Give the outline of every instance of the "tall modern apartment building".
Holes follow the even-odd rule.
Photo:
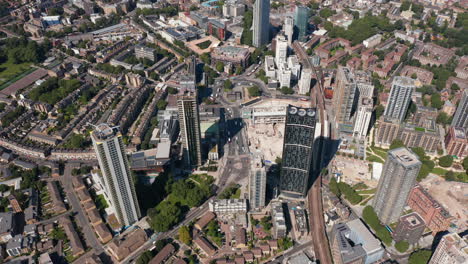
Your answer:
[[[304,95],[310,92],[311,87],[312,75],[312,69],[308,68],[303,68],[302,71],[298,84],[299,90],[299,94]]]
[[[178,111],[180,131],[182,141],[183,155],[186,166],[200,166],[202,162],[201,137],[200,126],[199,110],[197,100],[197,96],[196,91],[192,93],[188,93],[177,98]]]
[[[294,23],[297,33],[297,37],[299,41],[305,41],[306,39],[308,27],[309,13],[309,8],[308,8],[304,6],[296,6],[294,16]]]
[[[314,146],[316,119],[316,108],[303,108],[290,105],[287,108],[284,136],[282,163],[280,174],[280,189],[281,195],[293,198],[301,198],[305,196],[307,192],[310,178],[312,177],[316,164],[313,159],[314,153]]]
[[[117,217],[121,225],[125,226],[129,226],[137,222],[141,215],[138,203],[133,180],[130,173],[129,164],[125,151],[125,147],[122,138],[121,134],[117,128],[111,127],[107,124],[101,124],[96,126],[91,136],[102,174],[103,181],[105,186],[106,192],[115,211]]]
[[[366,137],[369,129],[370,122],[372,118],[373,106],[371,102],[368,104],[363,104],[358,107],[357,113],[354,126],[353,133],[354,136],[362,138]]]
[[[461,127],[467,129],[468,129],[468,89],[465,89],[462,94],[462,97],[456,111],[452,122],[451,125],[455,127]]]
[[[254,5],[253,12],[253,45],[256,47],[260,47],[264,45],[268,44],[269,38],[269,33],[270,25],[269,21],[270,9],[270,0],[256,0]]]
[[[388,224],[396,222],[400,217],[407,200],[410,192],[416,181],[417,176],[421,167],[421,163],[416,155],[405,147],[389,150],[387,159],[384,165],[382,175],[379,181],[376,194],[373,203],[373,207],[381,222]]]
[[[412,94],[415,88],[414,81],[413,79],[406,77],[396,76],[393,80],[390,94],[387,105],[385,109],[384,116],[398,119],[401,123],[405,118],[405,116],[410,104]]]
[[[340,124],[350,123],[351,122],[357,107],[358,103],[359,96],[359,92],[356,81],[352,73],[349,68],[343,67],[339,67],[338,69],[336,81],[336,87],[333,98],[333,105],[335,110],[335,114],[336,122]]]
[[[428,264],[459,264],[468,263],[468,235],[461,236],[456,233],[450,233],[443,236],[430,260]]]
[[[284,35],[278,35],[276,38],[275,60],[275,62],[278,68],[280,67],[280,65],[287,62],[288,48],[288,43]]]
[[[294,20],[292,17],[288,16],[285,18],[284,25],[284,32],[287,38],[288,44],[291,45],[293,40],[294,30]]]
[[[266,189],[266,184],[267,178],[265,165],[264,167],[261,153],[254,153],[251,168],[249,180],[249,196],[250,208],[256,210],[254,209],[259,209],[265,207]]]

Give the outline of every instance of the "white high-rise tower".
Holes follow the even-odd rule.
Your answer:
[[[285,36],[281,35],[278,35],[276,38],[276,43],[275,62],[278,68],[280,64],[282,64],[287,62],[288,48],[288,44],[286,39]]]
[[[288,44],[291,45],[293,40],[294,28],[294,20],[293,18],[288,16],[288,17],[285,18],[284,25],[284,31],[287,38]]]
[[[134,182],[130,173],[129,164],[125,151],[125,147],[122,138],[122,136],[117,127],[111,127],[107,124],[101,124],[96,126],[91,135],[94,147],[102,174],[103,181],[105,185],[106,192],[114,209],[120,224],[124,226],[129,226],[137,222],[141,215],[136,194]]]

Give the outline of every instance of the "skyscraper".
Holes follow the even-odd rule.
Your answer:
[[[333,106],[334,106],[336,122],[340,124],[351,122],[355,112],[358,104],[359,93],[356,82],[352,73],[349,68],[339,66],[336,79],[336,86],[335,91],[333,97]]]
[[[96,126],[91,136],[102,174],[103,181],[105,185],[106,192],[114,209],[118,219],[121,225],[128,226],[138,221],[141,215],[138,203],[133,180],[130,173],[129,164],[125,151],[125,147],[122,138],[121,134],[117,128],[111,127],[107,124],[101,124]]]
[[[299,41],[305,41],[306,39],[308,27],[309,13],[309,8],[308,8],[304,6],[296,6],[294,16],[294,24],[297,31],[297,37]]]
[[[275,60],[277,67],[282,64],[287,62],[288,48],[288,44],[286,39],[285,36],[281,35],[278,35],[276,38]]]
[[[413,91],[415,88],[413,79],[406,77],[397,76],[393,79],[392,86],[390,94],[387,105],[384,112],[384,116],[388,117],[397,118],[401,123],[404,119],[410,103]]]
[[[428,264],[462,264],[468,262],[468,235],[461,236],[456,233],[450,233],[443,236],[430,260]]]
[[[416,155],[406,148],[402,147],[388,151],[388,156],[383,169],[382,175],[379,181],[376,194],[373,203],[373,207],[381,222],[388,224],[395,222],[399,219],[405,205],[411,189],[414,185],[421,166],[421,163]]]
[[[201,143],[201,136],[200,127],[199,112],[196,92],[192,92],[185,95],[179,96],[177,99],[180,130],[182,141],[183,154],[185,163],[188,166],[199,166],[202,164]]]
[[[309,68],[304,68],[302,71],[300,79],[298,84],[299,88],[299,94],[304,95],[310,92],[312,76],[312,70]]]
[[[313,159],[316,119],[316,108],[302,108],[290,105],[287,108],[284,137],[282,161],[280,176],[280,189],[281,195],[287,196],[293,198],[300,198],[305,196],[309,186],[309,181],[313,173],[315,163]]]
[[[284,31],[287,38],[288,44],[291,45],[293,40],[294,30],[294,20],[292,17],[288,16],[285,18],[284,25]]]
[[[270,9],[270,0],[256,0],[254,5],[253,12],[253,45],[256,47],[260,47],[264,45],[268,44],[269,38],[269,33],[270,25],[269,21]]]
[[[267,177],[266,176],[266,169],[263,164],[261,153],[254,153],[253,159],[252,161],[250,174],[249,181],[249,195],[250,205],[251,209],[257,209],[261,208],[265,206],[266,186]]]
[[[368,132],[373,110],[373,105],[371,100],[367,101],[366,98],[362,98],[367,102],[362,102],[360,106],[358,108],[354,125],[353,134],[358,137],[366,137]]]
[[[462,94],[462,97],[456,111],[453,119],[451,125],[455,127],[461,127],[467,129],[468,129],[468,89],[465,89]]]

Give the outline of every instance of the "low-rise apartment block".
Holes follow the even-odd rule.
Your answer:
[[[411,191],[407,201],[408,206],[410,206],[412,210],[418,213],[422,218],[426,224],[427,227],[435,234],[441,231],[444,231],[448,229],[453,218],[445,208],[444,208],[436,201],[430,195],[422,186],[416,185]]]
[[[445,146],[448,154],[455,156],[456,156],[461,159],[462,159],[468,155],[468,134],[467,130],[461,127],[450,127],[446,135],[445,140]]]

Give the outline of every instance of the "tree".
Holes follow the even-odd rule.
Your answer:
[[[168,201],[162,201],[156,208],[148,209],[148,215],[150,219],[150,225],[152,229],[158,232],[163,232],[167,231],[176,224],[178,223],[182,212],[179,205],[174,204]]]
[[[164,110],[166,107],[168,103],[164,100],[163,99],[159,99],[161,100],[158,100],[157,104],[157,108],[160,110]]]
[[[364,220],[376,233],[377,237],[383,241],[386,245],[390,245],[392,240],[391,236],[388,230],[381,224],[379,219],[372,206],[366,206],[363,211],[363,212],[362,216]]]
[[[405,146],[403,142],[401,140],[397,139],[395,139],[391,144],[389,148],[390,150],[395,149],[400,147],[404,147]]]
[[[224,70],[224,64],[222,62],[218,61],[218,63],[217,61],[215,67],[218,72],[223,72]]]
[[[163,240],[165,239],[161,240],[157,240],[155,244],[155,249],[158,253],[159,252],[168,244],[167,240]]]
[[[340,191],[338,187],[338,184],[335,177],[332,177],[329,184],[329,188],[332,193],[336,196],[339,197],[340,195]]]
[[[261,94],[261,92],[258,86],[250,86],[252,87],[248,87],[248,90],[249,96],[254,97],[260,96]]]
[[[289,95],[294,93],[293,89],[289,87],[283,86],[281,89],[281,93],[284,94]]]
[[[375,109],[375,113],[376,119],[379,119],[382,114],[384,113],[385,107],[381,105],[378,105]]]
[[[9,190],[9,187],[8,186],[4,184],[0,184],[0,191],[1,193],[5,192]]]
[[[454,172],[452,171],[447,171],[445,174],[445,180],[448,181],[456,181],[456,176]]]
[[[200,58],[205,64],[209,65],[211,63],[211,59],[209,53],[205,53],[201,55]]]
[[[137,264],[148,264],[154,256],[155,255],[151,252],[153,251],[145,251],[146,252],[142,252],[144,253],[140,255],[136,261]]]
[[[329,8],[324,8],[322,9],[321,9],[319,13],[321,17],[326,19],[326,18],[330,17],[337,12],[335,12],[335,11]]]
[[[56,240],[65,240],[67,237],[64,231],[62,230],[64,229],[58,228],[54,228],[51,233],[51,237],[55,239]]]
[[[232,81],[229,79],[228,79],[224,81],[224,89],[229,90],[231,90],[233,86]]]
[[[453,162],[453,156],[449,155],[445,155],[447,156],[440,157],[439,160],[439,164],[442,168],[443,167],[447,168],[452,166]]]
[[[468,175],[468,157],[465,157],[463,160],[462,165],[463,163],[463,167],[466,171]]]
[[[408,242],[403,240],[404,241],[400,241],[396,243],[395,242],[395,247],[399,252],[403,253],[407,251],[409,247],[409,243]]]
[[[440,111],[442,112],[439,112],[437,116],[436,121],[438,124],[447,125],[449,123],[449,119],[448,115],[444,112]]]
[[[425,150],[423,148],[419,147],[416,147],[411,149],[417,156],[418,154],[419,159],[422,160],[427,158],[426,155]]]
[[[423,164],[422,165],[420,169],[416,179],[418,182],[426,178],[431,171],[431,170],[427,165]]]
[[[182,226],[179,230],[179,240],[184,243],[190,246],[192,239],[189,228],[188,226]]]
[[[322,19],[318,16],[314,16],[313,19],[313,23],[316,25],[320,25],[318,24],[322,23]]]
[[[427,264],[432,254],[432,251],[430,250],[419,250],[415,252],[414,252],[410,255],[408,264]]]
[[[431,95],[431,106],[439,110],[442,108],[443,104],[442,99],[441,101],[441,97],[439,93],[435,93]]]

